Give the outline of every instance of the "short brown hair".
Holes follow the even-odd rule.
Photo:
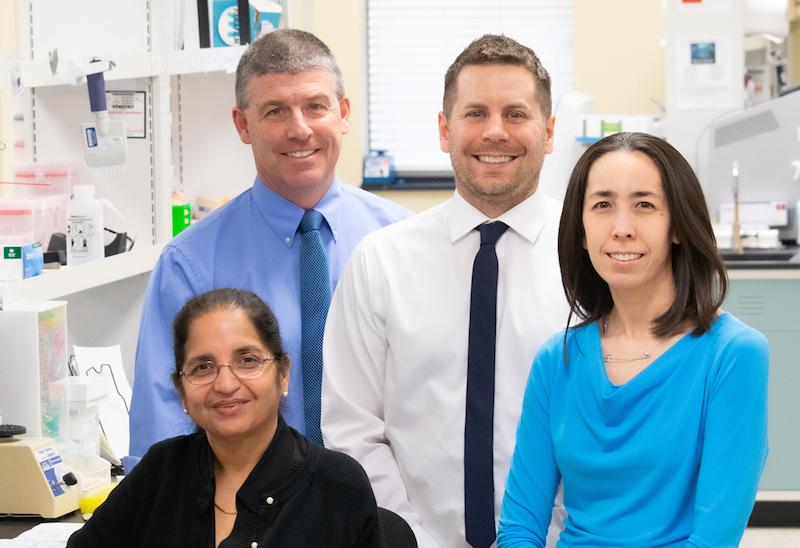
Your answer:
[[[536,87],[536,98],[542,113],[545,117],[549,118],[552,109],[551,88],[551,81],[548,73],[533,50],[506,36],[500,35],[485,34],[472,42],[460,53],[448,69],[445,75],[443,102],[443,111],[446,116],[450,115],[456,96],[457,78],[461,70],[467,65],[507,65],[520,66],[528,70],[532,74]]]
[[[608,285],[596,272],[584,247],[585,233],[582,220],[585,194],[590,170],[596,160],[613,151],[640,152],[646,155],[658,169],[670,214],[670,234],[678,243],[671,246],[671,266],[676,288],[675,300],[667,311],[653,322],[652,333],[659,337],[671,336],[691,327],[695,335],[703,334],[710,328],[727,291],[727,272],[717,247],[702,189],[692,168],[680,153],[663,139],[644,133],[619,133],[604,138],[588,148],[578,161],[571,175],[565,196],[560,222],[558,240],[558,253],[563,285],[570,308],[570,320],[573,314],[584,321],[582,325],[607,317],[614,305]]]
[[[279,29],[264,35],[247,47],[240,59],[237,67],[235,84],[236,106],[245,110],[249,102],[247,87],[251,78],[270,74],[297,74],[312,70],[323,70],[330,74],[338,100],[345,95],[342,73],[330,49],[321,40],[311,33],[296,29]]]

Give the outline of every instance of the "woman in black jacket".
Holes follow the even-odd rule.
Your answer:
[[[175,371],[172,378],[187,412],[199,426],[198,433],[166,440],[153,446],[133,471],[125,478],[82,529],[71,536],[67,547],[251,547],[379,547],[381,539],[377,507],[367,476],[359,464],[347,456],[317,446],[286,425],[279,413],[280,402],[288,393],[289,358],[283,351],[276,319],[267,306],[253,293],[231,289],[215,289],[191,299],[174,319]]]

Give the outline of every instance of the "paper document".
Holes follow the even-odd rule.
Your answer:
[[[14,539],[8,540],[0,540],[0,547],[4,548],[8,547],[19,548],[64,548],[68,539],[74,532],[82,527],[84,523],[76,523],[69,522],[65,523],[42,523],[21,534]]]
[[[741,78],[736,79],[732,64],[733,54],[729,37],[724,35],[711,35],[709,36],[683,37],[676,39],[672,54],[675,64],[675,86],[676,105],[679,110],[702,109],[720,109],[733,108],[737,97],[741,92],[737,87],[741,88]]]
[[[79,374],[88,376],[99,375],[106,379],[107,395],[100,405],[99,414],[102,431],[107,440],[115,458],[120,459],[128,454],[129,446],[129,413],[132,390],[123,368],[121,351],[119,345],[107,347],[87,347],[73,346]]]

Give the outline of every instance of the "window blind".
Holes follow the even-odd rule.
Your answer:
[[[398,171],[403,175],[444,174],[451,172],[449,157],[439,149],[437,114],[441,109],[444,77],[447,68],[464,47],[477,37],[487,33],[504,34],[533,49],[551,76],[554,109],[561,94],[574,88],[573,0],[388,0],[387,0],[367,0],[368,87],[369,91],[368,114],[369,147],[373,150],[388,150],[393,154]]]

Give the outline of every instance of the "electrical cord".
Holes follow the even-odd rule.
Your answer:
[[[127,233],[122,233],[125,236],[127,245],[125,246],[127,247],[126,252],[131,251],[135,244],[135,239],[131,238]],[[104,230],[116,236],[121,232],[116,231],[107,227],[104,227]]]

